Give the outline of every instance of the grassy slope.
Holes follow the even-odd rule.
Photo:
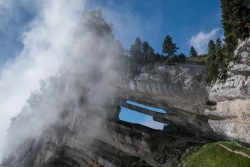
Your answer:
[[[204,63],[204,65],[207,59],[207,55],[205,53],[204,55],[200,55],[197,57],[188,57],[186,58],[186,62],[193,63]]]
[[[249,167],[250,165],[250,159],[241,155],[233,153],[228,151],[224,148],[218,144],[222,144],[233,150],[235,150],[243,152],[249,155],[250,155],[250,151],[249,149],[237,146],[235,143],[229,142],[216,142],[218,143],[213,143],[207,144],[192,153],[181,162],[174,166],[187,167]]]

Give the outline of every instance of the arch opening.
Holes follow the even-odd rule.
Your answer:
[[[151,128],[154,129],[162,130],[165,124],[158,122],[154,121],[152,116],[146,115],[142,113],[132,110],[129,109],[124,107],[121,107],[121,112],[120,110],[119,118],[120,120],[136,124],[140,124]]]

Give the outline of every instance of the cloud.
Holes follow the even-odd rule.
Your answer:
[[[17,115],[25,104],[26,99],[30,96],[30,92],[36,89],[39,89],[39,79],[45,79],[56,73],[63,60],[72,32],[72,31],[80,17],[80,15],[84,9],[85,0],[75,0],[69,1],[65,0],[41,1],[31,1],[23,0],[18,3],[14,3],[14,1],[0,1],[0,8],[4,8],[6,13],[3,15],[6,17],[14,17],[15,10],[20,4],[24,7],[27,3],[31,3],[27,6],[38,6],[36,14],[34,18],[24,26],[26,27],[25,31],[20,32],[21,40],[23,44],[23,48],[19,54],[2,65],[0,71],[0,97],[1,115],[0,120],[1,124],[0,129],[0,160],[1,158],[1,152],[3,148],[6,131],[10,122],[10,118]],[[0,31],[3,27],[2,26],[6,23],[5,27],[9,27],[13,26],[11,22],[5,21],[13,18],[7,18],[0,22]]]
[[[145,120],[144,120],[139,123],[148,127],[150,127],[154,129],[161,129],[159,130],[163,129],[164,125],[163,123],[157,122],[153,120],[153,117],[149,116],[147,116]]]
[[[19,32],[20,39],[23,43],[23,47],[21,51],[17,56],[10,59],[0,69],[0,106],[2,107],[0,121],[1,121],[0,134],[0,154],[3,149],[4,139],[6,135],[6,131],[10,122],[10,118],[16,116],[21,110],[32,91],[39,88],[39,79],[45,79],[57,72],[58,68],[62,63],[64,55],[67,51],[67,46],[71,42],[72,31],[79,20],[81,14],[84,10],[85,5],[85,0],[74,0],[70,1],[64,0],[55,0],[51,1],[47,0],[43,1],[29,0],[20,0],[18,4],[11,0],[7,4],[3,3],[6,10],[4,23],[0,20],[0,31],[5,28],[13,26],[10,21],[13,17],[17,16],[17,12],[13,10],[19,7],[26,7],[25,10],[29,10],[26,6],[36,6],[36,10],[31,10],[35,15],[24,27],[23,31]],[[112,58],[105,59],[100,63],[93,56],[90,47],[93,48],[92,44],[95,44],[95,52],[104,54],[102,51],[111,52],[109,45],[99,41],[101,44],[96,46],[96,40],[89,38],[77,39],[74,46],[71,49],[73,53],[90,53],[81,56],[87,61],[81,62],[79,61],[81,69],[68,69],[71,70],[80,70],[82,74],[86,74],[96,69],[92,67],[98,67],[105,74],[108,65],[112,62]],[[105,19],[108,18],[107,20],[113,22],[115,30],[120,35],[120,39],[125,37],[123,36],[132,36],[139,33],[139,23],[137,23],[138,18],[135,18],[124,9],[116,15],[113,13],[117,12],[106,7],[103,11]],[[96,84],[94,91],[89,96],[89,101],[103,103],[107,100],[105,92],[106,93],[112,92],[112,90],[103,90],[102,87],[105,81],[104,79],[100,83]],[[38,120],[37,117],[28,122],[35,122],[40,125],[34,125],[31,129],[36,129],[36,126],[44,125],[46,117]],[[155,127],[161,129],[157,122],[145,121],[145,124],[151,124]],[[131,31],[123,31],[125,27]],[[27,128],[23,130],[26,132],[30,128]],[[52,99],[54,97],[49,97],[48,101]],[[92,55],[91,59],[89,59],[89,55]],[[95,87],[92,83],[90,87]],[[0,6],[3,1],[0,0]],[[80,75],[84,77],[89,75]],[[72,96],[67,94],[68,98]]]
[[[217,34],[219,30],[219,28],[216,28],[207,33],[205,33],[202,31],[200,32],[196,35],[191,38],[189,43],[190,43],[191,46],[195,46],[194,47],[198,54],[203,54],[207,52],[207,47],[209,40],[213,40],[215,39]]]

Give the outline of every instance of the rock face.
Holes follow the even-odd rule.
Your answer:
[[[115,85],[120,91],[117,96],[120,98],[137,102],[155,107],[164,109],[168,113],[163,114],[152,112],[144,113],[147,110],[127,104],[120,104],[131,109],[153,116],[154,120],[168,124],[173,124],[184,127],[191,130],[194,129],[208,133],[211,130],[204,120],[209,119],[204,116],[203,112],[206,107],[206,103],[208,103],[208,94],[205,81],[205,66],[179,63],[181,64],[169,65],[158,65],[142,67],[139,75],[132,79],[125,78],[119,83]]]
[[[141,68],[139,75],[132,79],[123,81],[123,93],[127,99],[134,101],[165,109],[168,112],[165,114],[157,113],[128,104],[124,105],[128,108],[153,116],[154,120],[168,124],[176,125],[189,130],[202,133],[213,138],[233,140],[244,145],[249,146],[250,140],[249,122],[250,108],[250,43],[250,39],[246,39],[245,41],[241,41],[235,51],[235,61],[229,64],[230,71],[228,73],[228,78],[224,81],[219,81],[219,80],[210,87],[206,87],[206,83],[204,82],[205,74],[205,66],[182,64],[178,64],[174,66],[155,66],[150,68],[146,67]]]
[[[112,94],[104,93],[109,102],[94,103],[86,99],[89,94],[90,90],[86,90],[86,83],[75,79],[75,83],[71,82],[68,91],[75,94],[67,103],[70,103],[59,116],[51,127],[35,138],[30,138],[24,141],[22,145],[17,148],[15,152],[6,159],[2,165],[4,167],[10,166],[27,167],[72,167],[103,166],[107,167],[124,166],[171,166],[176,162],[182,160],[188,154],[201,145],[211,140],[205,136],[209,134],[215,135],[207,122],[207,117],[202,116],[202,113],[208,100],[208,95],[204,79],[205,79],[204,66],[187,64],[178,64],[174,65],[156,65],[152,67],[142,67],[139,75],[134,78],[127,77],[123,78],[112,70],[110,72],[115,79],[109,80],[104,82],[97,87],[101,90],[108,90],[112,88]],[[142,113],[153,116],[154,120],[169,124],[162,130],[155,130],[141,125],[124,122],[119,120],[118,116],[120,111],[120,106],[124,106]],[[126,100],[138,101],[142,103],[157,107],[161,107],[167,111],[167,114],[158,113],[126,103]],[[81,88],[82,91],[75,91],[74,85],[80,85],[79,81],[85,84]],[[83,99],[81,103],[75,106],[75,102],[78,98]],[[85,111],[87,106],[89,111]]]
[[[82,123],[82,121],[86,122],[86,117],[81,117],[81,114],[77,114],[77,119],[71,116],[63,123],[66,124],[67,120],[75,120],[67,126],[52,127],[46,131],[42,136],[36,139],[27,140],[24,145],[19,148],[14,155],[5,160],[5,164],[1,164],[4,166],[33,167],[91,167],[106,166],[104,167],[127,166],[170,166],[177,161],[183,159],[185,155],[192,151],[200,145],[207,142],[206,138],[195,137],[194,134],[177,129],[171,128],[167,131],[168,133],[151,129],[140,125],[135,125],[128,123],[114,120],[104,121],[97,117],[87,118],[92,121],[99,120],[101,125],[89,128],[84,128],[85,124]]]
[[[216,133],[221,134],[227,137],[228,139],[249,145],[250,143],[250,132],[249,128],[250,118],[250,80],[249,76],[250,72],[250,68],[249,64],[250,60],[250,39],[246,39],[245,41],[241,41],[238,46],[235,52],[235,61],[230,63],[229,68],[230,66],[229,77],[223,82],[217,81],[210,90],[209,96],[209,100],[217,102],[216,106],[205,111],[206,114],[211,115],[218,116],[224,118],[224,120],[209,120],[209,123]]]
[[[90,167],[157,166],[171,166],[201,145],[210,141],[220,139],[229,139],[244,144],[250,144],[249,122],[250,110],[249,63],[250,57],[249,52],[250,40],[242,41],[235,52],[237,63],[231,63],[230,77],[224,82],[217,81],[211,88],[206,85],[205,66],[199,65],[178,63],[170,65],[162,65],[138,66],[138,75],[133,77],[119,73],[119,71],[112,66],[116,65],[112,58],[113,50],[103,50],[103,48],[113,48],[113,39],[112,28],[103,20],[101,10],[83,14],[86,18],[80,22],[80,27],[77,31],[75,43],[72,50],[71,56],[62,67],[62,71],[60,77],[54,79],[46,89],[39,97],[35,107],[30,107],[21,115],[25,121],[15,124],[12,141],[23,135],[19,133],[32,129],[34,134],[26,136],[19,144],[2,162],[1,167]],[[120,107],[125,107],[150,116],[156,121],[167,124],[163,130],[155,130],[141,125],[129,123],[119,120]],[[128,100],[163,109],[167,113],[159,113],[127,103]],[[31,119],[39,122],[39,126],[32,128],[26,128],[31,124],[24,124]],[[51,115],[52,119],[42,113],[47,110],[56,112]],[[81,37],[81,33],[91,39],[86,41]],[[85,44],[86,48],[81,48],[81,44]],[[35,133],[33,129],[38,129],[39,133]],[[38,115],[38,119],[34,119],[34,115]],[[87,48],[94,48],[90,52]],[[93,58],[89,59],[90,54]],[[103,61],[99,62],[101,57]]]

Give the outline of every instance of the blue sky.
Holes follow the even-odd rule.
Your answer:
[[[188,55],[192,44],[200,54],[206,53],[208,40],[223,36],[223,32],[220,21],[221,17],[220,0],[114,0],[45,0],[41,1],[35,0],[0,0],[0,104],[1,108],[0,127],[0,159],[2,146],[11,117],[16,116],[19,112],[32,91],[39,89],[39,79],[45,79],[57,72],[58,68],[62,62],[66,47],[73,28],[80,18],[83,11],[90,11],[96,9],[102,9],[105,20],[114,25],[114,30],[115,38],[121,41],[125,49],[129,49],[134,42],[136,37],[140,37],[141,41],[147,41],[157,52],[161,53],[163,40],[166,35],[170,35],[180,49],[177,51]],[[147,118],[142,118],[139,122],[147,121]]]
[[[127,121],[127,122],[136,123],[150,127],[156,129],[162,129],[164,125],[163,123],[156,122],[154,121],[152,116],[150,116],[131,110],[124,107],[121,107],[121,110],[119,116],[120,120]],[[126,101],[126,103],[130,104],[144,108],[160,113],[166,113],[166,111],[162,109],[158,108],[156,108],[145,105],[131,101]]]
[[[116,38],[122,41],[124,48],[129,49],[134,42],[137,35],[142,41],[148,41],[150,45],[154,48],[156,52],[162,53],[162,44],[165,36],[170,35],[179,48],[178,53],[182,52],[188,56],[191,45],[196,45],[198,52],[202,53],[206,52],[206,47],[208,39],[214,39],[222,37],[223,33],[223,30],[221,26],[221,16],[220,1],[218,0],[159,0],[139,0],[135,1],[133,0],[121,1],[115,0],[111,1],[95,0],[87,5],[90,10],[97,7],[103,9],[104,16],[108,22],[114,23],[115,33]],[[195,38],[192,43],[191,40],[192,38]],[[112,16],[114,12],[116,16]],[[109,11],[106,14],[105,11]],[[214,33],[210,33],[213,31],[214,29]],[[117,21],[119,22],[116,26]]]
[[[197,51],[201,53],[205,52],[206,46],[199,46],[201,40],[206,41],[210,39],[215,39],[223,36],[223,30],[221,26],[221,17],[220,0],[211,0],[207,1],[203,0],[139,0],[128,0],[124,1],[120,0],[89,0],[80,12],[86,10],[90,11],[96,9],[102,9],[105,20],[114,24],[114,31],[116,39],[119,39],[123,44],[125,49],[130,49],[131,44],[133,44],[136,37],[140,37],[141,41],[148,41],[151,46],[155,49],[155,52],[162,53],[162,44],[165,36],[170,35],[179,48],[178,53],[182,52],[188,56],[191,45],[196,45]],[[29,22],[38,14],[36,10],[39,6],[34,7],[30,7],[29,3],[23,3],[17,2],[13,9],[17,12],[12,12],[12,16],[3,23],[0,27],[0,64],[17,55],[21,51],[23,46],[22,39],[22,33],[29,28]],[[196,42],[191,43],[191,39],[200,33],[204,34],[197,38]],[[214,29],[216,32],[209,35]],[[3,9],[1,13],[5,12]]]

